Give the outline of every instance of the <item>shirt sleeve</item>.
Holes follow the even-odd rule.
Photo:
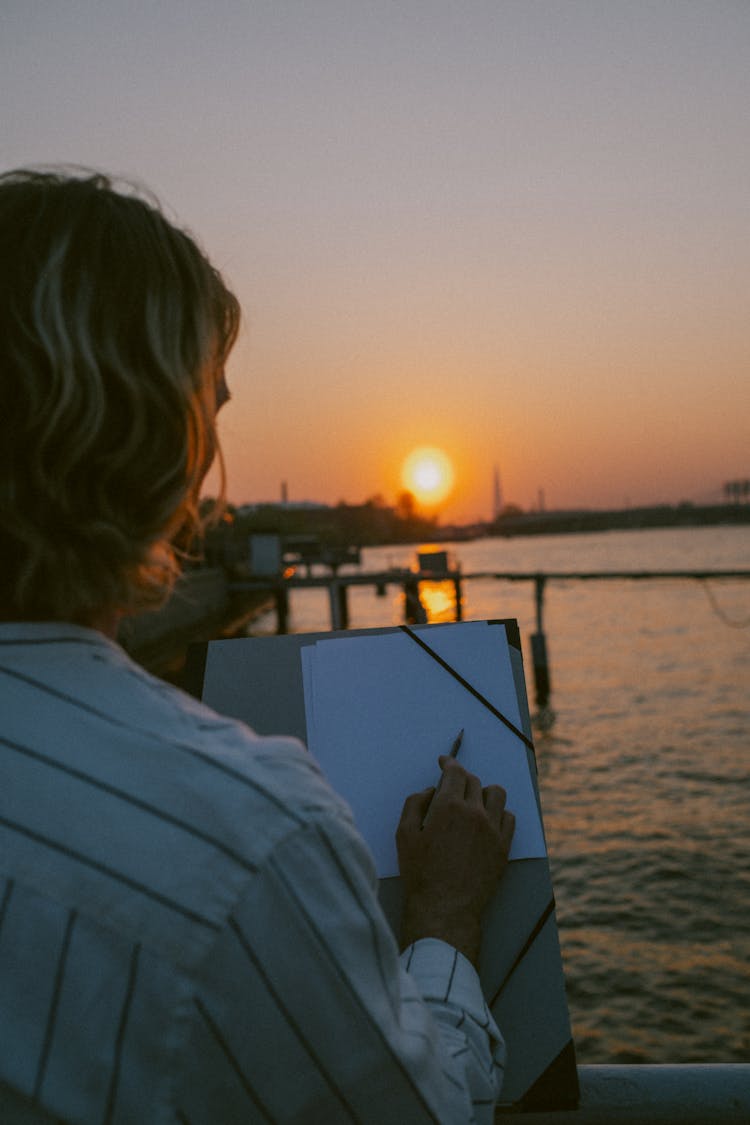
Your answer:
[[[474,1119],[478,1125],[493,1122],[495,1106],[500,1093],[506,1058],[505,1043],[485,1000],[476,970],[464,955],[443,941],[429,938],[416,941],[401,954],[401,963],[414,980],[421,995],[439,1026],[442,1045],[448,1057],[443,1063],[450,1081],[465,1088],[470,1094]]]
[[[364,842],[343,817],[319,815],[277,844],[248,886],[206,962],[205,972],[191,1005],[192,1033],[177,1110],[192,1124],[271,1121],[327,1125],[354,1121],[369,1125],[398,1121],[490,1125],[502,1077],[503,1041],[484,1001],[476,971],[462,955],[441,940],[422,939],[401,954],[377,900],[374,866]]]

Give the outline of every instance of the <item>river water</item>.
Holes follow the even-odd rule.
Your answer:
[[[579,1062],[750,1062],[750,580],[666,580],[548,581],[543,606],[556,720],[550,730],[535,729],[538,769],[572,1023]],[[484,572],[741,569],[750,568],[750,527],[717,527],[481,540],[449,546],[466,574]],[[516,617],[520,624],[530,696],[534,694],[529,637],[535,629],[534,584],[470,578],[463,582],[463,619]],[[350,590],[350,625],[357,628],[399,623],[403,617],[402,597],[363,587]],[[326,591],[293,591],[290,626],[295,632],[329,628]],[[363,571],[409,564],[415,548],[391,547],[363,550]],[[452,584],[424,588],[430,620],[452,620]]]

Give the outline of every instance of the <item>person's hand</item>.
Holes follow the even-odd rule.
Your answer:
[[[402,947],[420,938],[436,936],[462,951],[476,966],[478,961],[481,931],[481,917],[505,869],[515,825],[514,815],[505,808],[506,794],[502,786],[492,785],[483,788],[479,779],[467,771],[453,758],[441,757],[439,761],[444,773],[438,792],[431,788],[408,797],[404,805],[396,837],[404,900],[402,920]],[[428,807],[431,815],[423,826]]]

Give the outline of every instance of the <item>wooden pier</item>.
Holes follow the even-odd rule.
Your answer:
[[[419,596],[419,587],[422,582],[452,582],[455,593],[455,620],[462,619],[462,575],[460,569],[447,569],[443,571],[392,568],[379,572],[330,573],[319,575],[311,574],[273,577],[265,576],[243,578],[230,582],[230,590],[234,593],[257,590],[271,593],[275,600],[278,633],[287,633],[290,590],[304,588],[327,588],[330,611],[330,626],[332,630],[347,629],[349,624],[348,591],[352,586],[371,586],[380,594],[384,594],[389,586],[401,587],[405,597],[405,622],[411,624],[423,624],[427,622],[427,616]]]
[[[685,580],[703,582],[711,580],[750,580],[750,569],[640,571],[585,571],[509,572],[483,571],[463,573],[458,566],[444,569],[417,570],[392,568],[386,571],[366,573],[358,572],[254,577],[234,581],[229,585],[232,592],[263,591],[274,597],[278,633],[288,632],[289,592],[296,588],[327,588],[329,598],[331,630],[340,630],[349,628],[348,589],[353,586],[372,586],[382,595],[390,585],[400,586],[404,593],[404,619],[407,624],[427,624],[427,616],[420,598],[419,585],[424,582],[452,582],[454,589],[455,621],[462,620],[462,583],[480,580],[533,583],[537,630],[530,636],[536,703],[541,715],[547,709],[551,692],[551,680],[544,628],[544,594],[549,582]]]
[[[538,633],[543,631],[543,608],[544,592],[548,582],[565,581],[585,581],[706,580],[750,579],[750,569],[722,570],[622,571],[587,571],[507,572],[485,571],[463,573],[459,567],[439,571],[392,568],[379,572],[328,573],[317,575],[267,576],[249,577],[230,581],[230,592],[266,591],[274,596],[277,609],[277,632],[287,632],[289,592],[296,588],[327,588],[329,595],[331,629],[347,629],[349,622],[347,590],[353,586],[372,586],[382,595],[388,586],[400,586],[406,595],[406,613],[410,614],[410,602],[417,615],[409,617],[410,623],[420,623],[424,611],[413,604],[414,596],[419,604],[419,587],[422,582],[452,582],[455,594],[455,620],[462,620],[462,583],[483,579],[513,582],[530,582],[534,584]]]

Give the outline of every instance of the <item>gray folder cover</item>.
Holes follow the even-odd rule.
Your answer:
[[[566,997],[548,858],[512,861],[486,916],[480,975],[486,998],[506,1040],[508,1057],[501,1104],[523,1111],[569,1109],[577,1105],[579,1093],[575,1056]],[[300,649],[319,640],[393,631],[381,629],[219,640],[191,647],[186,675],[188,689],[218,712],[243,720],[261,734],[290,734],[306,741],[306,725]],[[514,620],[505,620],[523,730],[531,742],[531,730],[518,626]],[[380,898],[385,913],[397,933],[400,910],[399,878],[380,880]],[[527,747],[530,768],[538,801],[536,765],[533,750]]]

